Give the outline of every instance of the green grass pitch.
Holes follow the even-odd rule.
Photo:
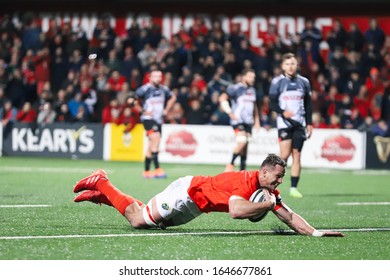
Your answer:
[[[73,202],[73,184],[97,168],[105,168],[111,181],[124,192],[146,202],[155,194],[161,191],[173,180],[181,176],[216,174],[224,170],[222,165],[162,164],[170,178],[146,180],[141,177],[143,163],[111,162],[92,160],[80,160],[2,157],[0,163],[0,259],[5,260],[187,260],[207,259],[214,260],[390,260],[390,192],[390,171],[346,171],[303,169],[299,188],[304,195],[303,199],[293,199],[288,196],[289,173],[279,188],[285,203],[317,229],[343,230],[346,238],[317,238],[290,234],[287,227],[271,214],[259,223],[252,223],[246,220],[232,220],[227,213],[205,214],[185,225],[161,230],[136,230],[131,228],[127,222],[114,208],[97,205],[87,202],[77,204]],[[48,207],[9,207],[13,205],[39,205]],[[347,205],[340,204],[357,202],[369,204]]]

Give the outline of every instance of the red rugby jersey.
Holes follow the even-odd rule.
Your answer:
[[[256,171],[251,171],[229,172],[219,174],[215,176],[195,176],[192,180],[188,190],[188,194],[202,212],[229,212],[229,200],[231,196],[236,195],[248,200],[254,191],[261,187],[258,180],[259,174],[259,170]],[[273,193],[277,198],[278,203],[275,207],[275,211],[280,207],[281,201],[279,195],[279,191],[275,190]]]

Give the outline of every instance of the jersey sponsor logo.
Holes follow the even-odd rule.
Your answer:
[[[285,101],[300,100],[304,99],[303,98],[303,96],[293,95],[285,95],[281,98]]]
[[[175,132],[174,132],[169,135],[166,142],[166,152],[171,154],[175,156],[188,157],[194,154],[195,154],[198,144],[192,133],[183,130]]]
[[[334,136],[326,138],[321,148],[321,157],[326,159],[330,161],[335,161],[339,163],[343,163],[352,160],[355,154],[356,149],[350,138],[346,137],[342,135]]]
[[[169,210],[170,208],[168,204],[164,202],[164,203],[161,204],[161,207],[165,210]]]

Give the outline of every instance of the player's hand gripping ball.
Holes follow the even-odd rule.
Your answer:
[[[261,202],[266,201],[266,197],[262,189],[258,189],[252,194],[249,200],[252,202]],[[249,221],[254,222],[258,222],[265,218],[269,211],[267,210],[265,210],[265,211],[255,216],[248,218]]]

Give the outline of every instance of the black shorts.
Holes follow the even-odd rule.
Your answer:
[[[147,135],[151,135],[152,133],[159,132],[161,135],[162,130],[161,129],[161,124],[158,123],[154,120],[143,120],[142,122]]]
[[[252,124],[240,123],[236,125],[234,125],[232,126],[235,132],[235,133],[240,132],[245,132],[250,134],[252,133],[252,129],[253,125]]]
[[[292,128],[287,128],[279,129],[278,132],[279,141],[290,140],[291,138],[292,142],[292,149],[297,149],[300,153],[302,150],[304,142],[307,138],[306,135],[306,131],[304,127],[290,127]]]

